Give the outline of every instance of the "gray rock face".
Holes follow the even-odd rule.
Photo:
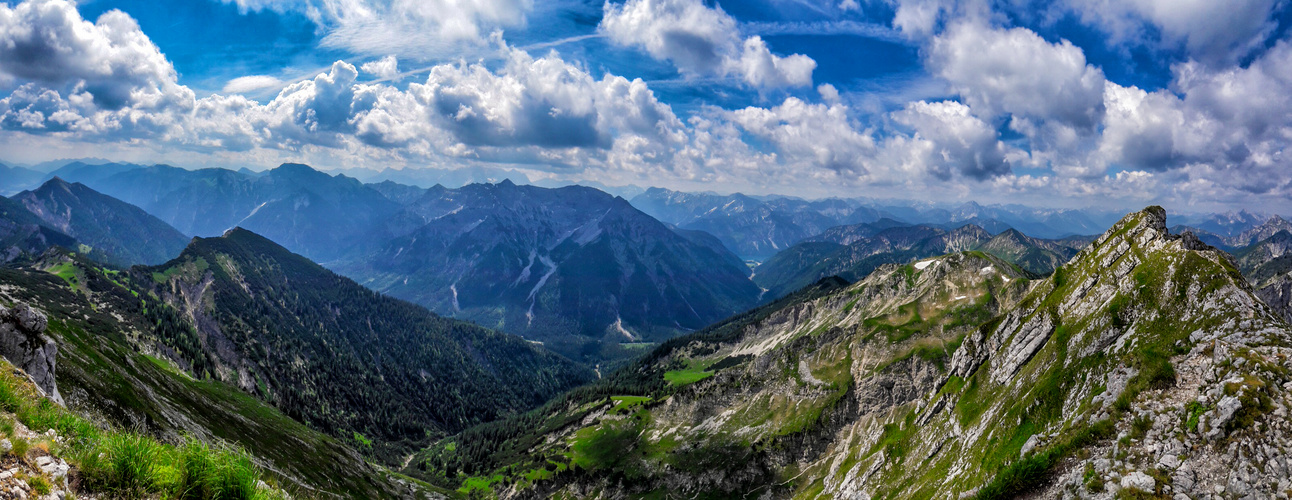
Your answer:
[[[1145,492],[1154,492],[1155,480],[1150,476],[1142,472],[1136,471],[1123,477],[1120,484],[1123,489],[1133,489]]]
[[[11,308],[0,306],[0,354],[11,363],[25,372],[35,385],[43,391],[46,396],[60,405],[64,404],[55,380],[55,369],[57,353],[57,345],[43,334],[47,326],[47,318],[43,313],[25,304],[17,304]]]

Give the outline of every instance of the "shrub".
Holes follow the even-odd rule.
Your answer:
[[[35,493],[43,496],[49,494],[51,490],[51,484],[47,479],[41,476],[34,476],[27,478],[27,483]]]
[[[30,448],[30,443],[24,439],[16,436],[11,438],[12,449],[11,453],[20,459],[24,459]]]

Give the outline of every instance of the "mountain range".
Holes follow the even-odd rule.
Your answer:
[[[1012,229],[993,235],[979,226],[970,224],[950,230],[928,225],[908,226],[886,219],[875,223],[836,227],[782,252],[755,268],[753,279],[771,297],[780,297],[827,276],[839,276],[850,281],[861,279],[884,264],[899,264],[922,258],[963,251],[981,251],[1002,258],[1033,276],[1046,275],[1073,256],[1088,240],[1082,237],[1063,240],[1043,240],[1029,237]]]
[[[12,200],[19,203],[48,226],[54,228],[88,246],[85,252],[101,254],[104,262],[121,266],[136,264],[158,264],[170,259],[186,246],[189,239],[166,223],[137,207],[97,192],[79,183],[69,183],[58,177],[54,177],[33,191],[24,191],[13,196]]]
[[[29,304],[49,314],[48,334],[60,351],[56,388],[72,412],[176,444],[190,437],[244,447],[272,484],[304,497],[744,497],[978,498],[1196,495],[1216,491],[1261,498],[1273,495],[1288,464],[1274,451],[1292,435],[1276,416],[1288,412],[1292,341],[1292,233],[1282,217],[1242,212],[1188,218],[1168,232],[1165,211],[1156,207],[1124,216],[1099,236],[1038,237],[1022,229],[1021,207],[943,206],[769,197],[668,194],[660,206],[685,223],[656,220],[626,200],[589,187],[542,188],[511,183],[418,187],[387,181],[369,184],[292,163],[264,172],[79,164],[52,168],[44,183],[0,201],[0,305]],[[798,240],[754,266],[730,247],[796,227]],[[1094,212],[1050,211],[1051,220],[1078,227]],[[740,230],[717,235],[699,227],[743,220]],[[818,227],[812,222],[853,215],[866,222]]]
[[[770,498],[1143,498],[1207,496],[1222,491],[1237,497],[1270,498],[1286,486],[1288,461],[1276,452],[1292,435],[1282,417],[1292,406],[1292,368],[1285,353],[1292,348],[1292,329],[1256,297],[1225,254],[1191,237],[1168,233],[1164,209],[1153,207],[1124,217],[1047,278],[1033,279],[992,255],[970,252],[883,266],[854,284],[831,277],[776,302],[664,344],[635,363],[534,412],[485,425],[445,439],[420,454],[406,471],[471,494],[504,498],[572,497],[738,497],[754,494]]]
[[[555,189],[521,186],[506,181],[496,184],[475,184],[456,189],[434,186],[387,221],[365,249],[334,268],[374,289],[427,306],[437,312],[470,319],[484,325],[525,336],[571,358],[587,362],[622,356],[614,350],[620,343],[659,342],[681,331],[693,330],[754,305],[758,292],[740,261],[720,245],[685,237],[632,207],[627,201],[594,189],[575,186]]]

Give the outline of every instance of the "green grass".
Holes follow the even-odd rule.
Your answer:
[[[1115,428],[1110,421],[1104,420],[1088,426],[1082,427],[1068,433],[1055,444],[1041,451],[1014,462],[995,475],[992,480],[980,489],[975,498],[979,500],[993,500],[1015,498],[1037,486],[1049,476],[1051,470],[1059,461],[1077,450],[1113,436]]]
[[[665,372],[663,376],[666,382],[674,386],[685,386],[705,379],[713,375],[714,372],[697,369],[685,369],[683,370],[674,370]]]
[[[608,413],[615,414],[623,414],[630,413],[640,406],[648,403],[652,401],[652,397],[638,396],[614,396],[610,398],[616,405]]]
[[[38,434],[52,428],[67,441],[54,449],[80,472],[85,492],[121,498],[157,497],[189,500],[218,499],[260,499],[281,497],[278,491],[256,489],[263,474],[244,451],[228,447],[214,447],[191,439],[181,446],[164,444],[149,436],[111,429],[102,429],[37,395],[36,390],[7,368],[0,371],[0,396],[7,408],[12,408],[19,420]],[[13,453],[21,458],[29,451],[30,443],[13,437]]]
[[[27,478],[26,482],[33,491],[39,495],[46,495],[50,493],[51,489],[51,485],[49,481],[42,476],[32,476]]]
[[[64,262],[50,267],[46,271],[62,279],[74,290],[79,290],[80,280],[76,266],[70,262]]]

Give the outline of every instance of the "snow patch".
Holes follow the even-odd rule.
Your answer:
[[[954,300],[962,300],[968,297],[963,295],[962,295],[954,297]]]
[[[450,289],[452,293],[452,304],[455,312],[461,311],[458,300],[458,292],[456,289],[456,282],[450,285]]]
[[[924,261],[918,262],[914,264],[915,269],[919,270],[923,270],[935,262],[935,260],[928,260]]]

